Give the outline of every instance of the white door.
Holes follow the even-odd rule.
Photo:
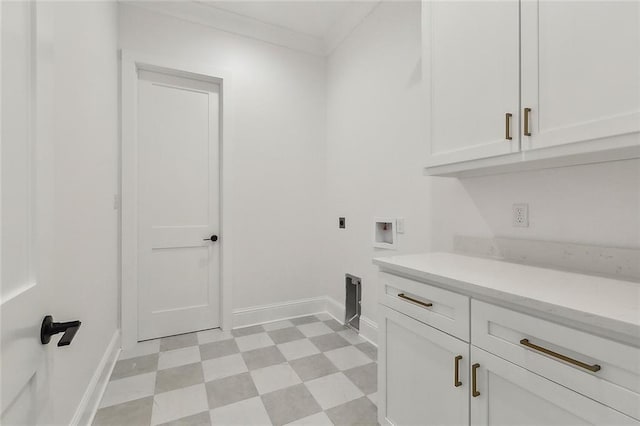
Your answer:
[[[472,367],[477,364],[475,389],[478,393],[471,397],[471,424],[481,426],[550,426],[605,425],[609,426],[620,425],[640,425],[638,421],[600,403],[544,378],[510,362],[473,346],[471,346],[471,359]]]
[[[527,118],[530,136],[523,136],[523,149],[533,149],[625,134],[640,131],[640,1],[547,1],[526,1],[522,3],[522,107],[531,109]]]
[[[138,340],[142,340],[218,327],[220,307],[219,274],[220,242],[209,239],[219,233],[219,84],[140,70],[138,84],[138,321]]]
[[[379,422],[383,425],[410,426],[427,425],[445,425],[458,426],[469,423],[469,344],[384,306],[380,305],[381,313],[378,408]]]
[[[519,151],[519,8],[519,2],[515,0],[499,1],[424,1],[422,17],[423,45],[422,65],[427,99],[429,106],[427,114],[428,135],[430,150],[427,166],[433,166],[495,156]]]
[[[41,10],[47,6],[28,2],[4,2],[0,3],[1,31],[1,178],[1,182],[0,331],[0,424],[36,424],[38,412],[45,400],[48,380],[44,346],[40,341],[40,329],[43,318],[46,314],[46,296],[47,272],[45,250],[51,242],[50,188],[52,165],[51,147],[45,142],[49,133],[45,128],[46,119],[44,83],[45,70],[49,70],[50,62],[41,61],[40,49],[43,42],[43,29],[48,27],[50,15]]]

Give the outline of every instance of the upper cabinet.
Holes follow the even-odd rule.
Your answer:
[[[425,48],[423,62],[429,107],[430,165],[443,164],[511,153],[519,151],[518,111],[519,107],[519,3],[510,1],[479,2],[435,1],[423,3],[423,33]]]
[[[640,1],[538,1],[522,1],[522,108],[530,108],[530,113],[523,117],[523,122],[528,121],[530,136],[523,136],[523,149],[534,149],[626,134],[640,131]]]
[[[430,120],[428,132],[431,144],[431,164],[442,164],[517,152],[520,148],[518,134],[518,118],[520,74],[519,53],[519,8],[517,2],[454,2],[434,1],[423,4],[423,33],[428,59],[423,63],[426,78]]]
[[[426,94],[429,155],[425,174],[459,176],[579,164],[640,157],[640,1],[507,1],[424,1],[422,14],[423,34],[423,78]]]

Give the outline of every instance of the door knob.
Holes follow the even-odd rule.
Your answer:
[[[205,241],[209,241],[216,242],[218,240],[218,236],[217,235],[213,235],[209,238],[206,238],[202,240]]]
[[[52,336],[59,333],[64,332],[64,334],[56,346],[66,346],[70,344],[81,325],[81,321],[59,322],[53,322],[52,316],[48,315],[44,317],[41,327],[41,344],[48,344]]]

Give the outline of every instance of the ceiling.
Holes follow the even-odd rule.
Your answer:
[[[259,39],[271,43],[319,55],[328,55],[368,16],[381,0],[288,0],[284,1],[274,0],[179,0],[175,1],[141,0],[119,0],[124,3],[132,4],[183,19],[217,28],[221,30]]]

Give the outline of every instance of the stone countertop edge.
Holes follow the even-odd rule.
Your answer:
[[[616,340],[640,348],[640,284],[632,282],[556,270],[472,256],[441,252],[374,258],[373,263],[379,266],[381,271],[396,274],[504,307],[512,309],[607,338]],[[557,301],[543,300],[549,297],[536,297],[537,290],[543,290],[549,295],[555,290],[562,294],[562,285],[569,280],[569,287],[575,287],[582,281],[587,281],[587,287],[593,287],[594,282],[607,287],[607,294],[630,303],[624,310],[624,316],[615,306],[593,309],[595,300],[602,301],[606,294],[600,294],[597,288],[587,288],[571,299],[574,306]],[[502,269],[507,269],[512,273],[519,271],[527,277],[524,281],[532,281],[536,274],[543,276],[548,288],[551,279],[558,278],[555,289],[539,289],[528,283],[513,292],[505,288],[497,288],[480,283],[490,281],[507,283],[514,280],[513,276],[501,276]],[[469,263],[468,271],[457,271],[453,268],[463,268]],[[477,280],[469,277],[465,277],[465,273],[477,275]],[[582,297],[586,301],[583,307],[579,306]],[[603,304],[595,302],[595,306]]]

